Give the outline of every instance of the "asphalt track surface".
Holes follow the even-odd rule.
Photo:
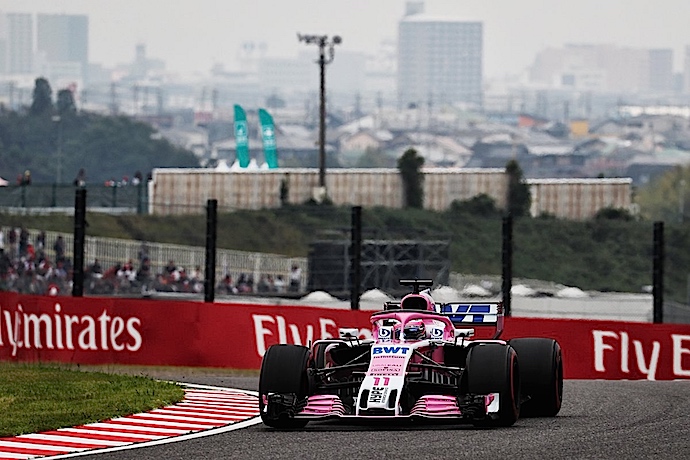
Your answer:
[[[563,408],[557,417],[548,419],[520,419],[513,427],[497,429],[478,429],[468,425],[393,426],[379,425],[346,425],[334,422],[311,423],[304,429],[296,431],[276,431],[259,424],[243,429],[202,438],[162,445],[82,457],[94,460],[147,459],[184,460],[189,459],[370,459],[501,459],[690,459],[690,381],[655,382],[645,381],[600,381],[566,380]],[[258,378],[211,375],[165,375],[185,382],[257,390]]]

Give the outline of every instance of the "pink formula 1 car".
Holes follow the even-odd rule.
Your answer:
[[[330,418],[353,419],[442,419],[481,426],[509,426],[514,424],[520,415],[553,417],[559,412],[562,400],[563,372],[560,346],[555,340],[544,338],[522,338],[505,341],[499,339],[503,324],[502,303],[435,303],[427,290],[419,291],[432,285],[431,280],[400,280],[401,284],[413,286],[413,292],[403,297],[401,301],[387,302],[382,311],[371,314],[373,339],[360,340],[356,329],[341,329],[339,339],[318,340],[309,347],[281,344],[270,347],[263,358],[259,386],[261,418],[266,425],[276,428],[301,428],[309,421]],[[496,330],[491,339],[473,339],[475,326],[491,326]]]

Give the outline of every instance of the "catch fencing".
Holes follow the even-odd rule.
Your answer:
[[[186,276],[205,267],[205,248],[171,244],[100,237],[86,236],[84,256],[87,271],[98,260],[104,275],[97,277],[98,281],[86,279],[85,286],[87,293],[104,294],[119,294],[136,293],[150,289],[178,292],[202,292],[194,283],[203,283],[203,276],[192,284],[174,283],[156,283],[156,276],[163,273],[171,260],[179,273],[183,271]],[[223,249],[216,249],[216,285],[220,284],[227,274],[235,281],[243,274],[256,282],[263,277],[270,277],[274,279],[280,276],[284,280],[288,280],[293,266],[300,267],[302,276],[300,286],[306,286],[307,274],[307,259],[300,257],[287,257],[282,255]],[[35,253],[42,250],[54,267],[57,256],[54,246],[60,236],[64,242],[64,254],[69,268],[69,261],[74,260],[74,234],[45,231],[45,243],[41,249],[37,239],[41,231],[27,228],[29,251]],[[152,276],[151,283],[128,283],[124,289],[121,284],[117,286],[101,281],[109,270],[115,271],[116,267],[122,267],[130,261],[135,269],[139,269],[144,259],[148,259]],[[50,284],[49,280],[36,279],[35,273],[28,273],[32,281],[27,285],[26,280],[14,279],[13,285],[11,277],[4,277],[4,285],[2,290],[16,290],[27,293],[46,294]],[[14,259],[22,262],[22,255],[18,246],[13,248],[5,237],[5,253],[10,260]],[[58,293],[70,295],[69,285],[66,283]],[[8,235],[12,227],[0,227],[4,235]],[[17,234],[22,229],[16,228]]]
[[[70,184],[32,184],[30,185],[11,185],[0,188],[0,208],[20,210],[55,208],[64,209],[74,209],[76,187]],[[136,185],[113,181],[105,184],[89,184],[85,187],[88,191],[89,203],[89,208],[97,208],[125,210],[134,213],[143,214],[147,212],[148,202],[147,184],[142,182]]]

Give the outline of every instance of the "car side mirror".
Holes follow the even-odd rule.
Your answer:
[[[472,328],[467,328],[457,329],[457,327],[454,331],[454,337],[457,338],[461,337],[464,338],[468,338],[474,336],[474,329]]]
[[[339,338],[348,340],[349,339],[358,339],[359,337],[359,330],[356,328],[339,328]]]

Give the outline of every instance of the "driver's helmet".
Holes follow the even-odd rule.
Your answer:
[[[423,340],[426,336],[426,332],[424,324],[421,320],[417,321],[412,321],[406,324],[403,332],[403,336],[405,340]]]

